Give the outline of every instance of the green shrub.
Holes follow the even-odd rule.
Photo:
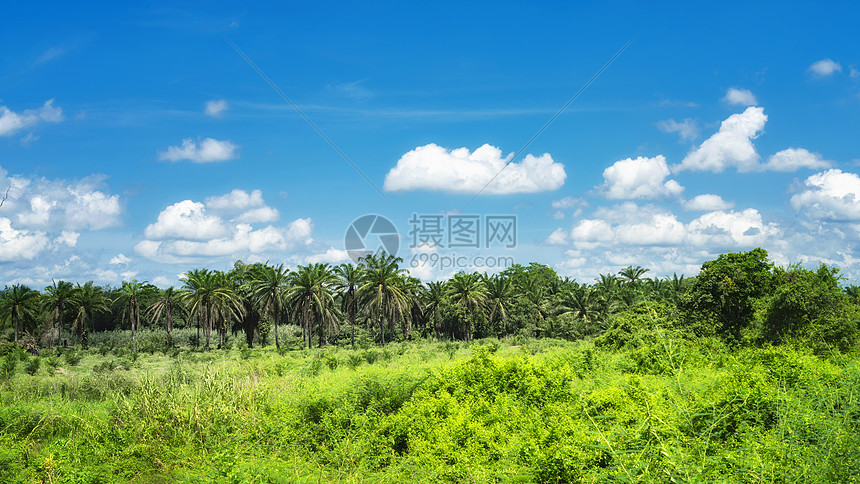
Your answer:
[[[76,366],[80,362],[83,357],[79,352],[73,351],[67,351],[63,356],[65,361],[67,365],[72,366]]]
[[[39,370],[41,366],[41,359],[38,357],[33,357],[28,359],[25,363],[24,367],[24,371],[29,375],[35,375]]]
[[[8,377],[12,376],[14,374],[17,364],[19,360],[18,355],[14,353],[6,353],[2,361],[2,367],[0,367],[2,371],[3,376]]]

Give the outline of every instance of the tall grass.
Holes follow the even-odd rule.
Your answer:
[[[605,350],[585,341],[523,340],[517,345],[490,339],[471,345],[436,343],[395,343],[382,348],[295,348],[279,354],[272,346],[251,349],[239,346],[202,353],[185,347],[165,352],[141,353],[137,358],[89,349],[74,367],[57,358],[55,372],[24,373],[22,364],[0,383],[0,482],[594,482],[617,481],[666,482],[848,482],[860,472],[860,364],[857,355],[819,356],[787,346],[759,349],[729,349],[714,341],[691,343],[664,335],[633,349]],[[109,334],[98,345],[112,341]]]

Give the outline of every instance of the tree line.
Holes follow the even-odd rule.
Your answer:
[[[44,347],[63,344],[70,335],[86,348],[89,332],[130,328],[132,352],[137,350],[135,335],[141,326],[164,328],[167,344],[173,346],[173,328],[196,328],[195,346],[224,346],[229,334],[243,334],[247,345],[266,344],[273,332],[275,347],[282,348],[277,327],[290,323],[300,327],[304,345],[356,344],[356,329],[382,345],[389,341],[425,337],[456,340],[517,335],[574,339],[599,335],[617,328],[622,315],[649,307],[654,314],[669,314],[672,326],[696,336],[717,336],[733,340],[773,341],[816,333],[815,337],[844,348],[857,341],[857,306],[860,290],[857,286],[841,287],[837,269],[823,265],[814,271],[795,266],[781,269],[768,260],[764,249],[746,252],[725,254],[705,263],[697,277],[648,278],[646,268],[631,265],[615,274],[603,274],[591,284],[578,283],[541,264],[515,265],[497,274],[459,272],[446,281],[423,283],[403,269],[403,259],[383,253],[370,255],[356,264],[333,265],[320,263],[301,265],[294,270],[265,263],[246,264],[238,260],[229,271],[198,269],[186,271],[180,288],[160,289],[145,281],[125,281],[118,287],[55,281],[41,292],[21,284],[6,286],[0,295],[0,320],[14,342],[26,339]]]

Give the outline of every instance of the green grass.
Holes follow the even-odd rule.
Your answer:
[[[28,362],[16,361],[11,372],[0,371],[0,482],[248,482],[609,482],[852,482],[860,473],[860,361],[856,354],[819,356],[787,346],[761,349],[730,349],[712,341],[693,343],[660,336],[657,344],[622,350],[603,350],[588,342],[483,340],[471,346],[460,343],[395,343],[382,348],[291,349],[280,353],[270,347],[249,349],[235,343],[229,350],[196,351],[186,348],[148,352],[100,351],[95,343],[74,365],[64,357],[46,354],[32,376],[24,370]]]

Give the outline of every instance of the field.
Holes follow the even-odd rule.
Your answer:
[[[303,349],[248,348],[241,345],[209,352],[179,347],[133,353],[121,346],[50,352],[35,357],[7,347],[0,388],[0,482],[92,483],[101,482],[607,482],[853,482],[860,473],[860,362],[856,353],[814,353],[794,345],[730,348],[716,338],[691,341],[657,330],[648,342],[614,350],[591,340],[569,341],[525,338],[487,339],[464,343],[422,341],[393,343],[384,347]]]

